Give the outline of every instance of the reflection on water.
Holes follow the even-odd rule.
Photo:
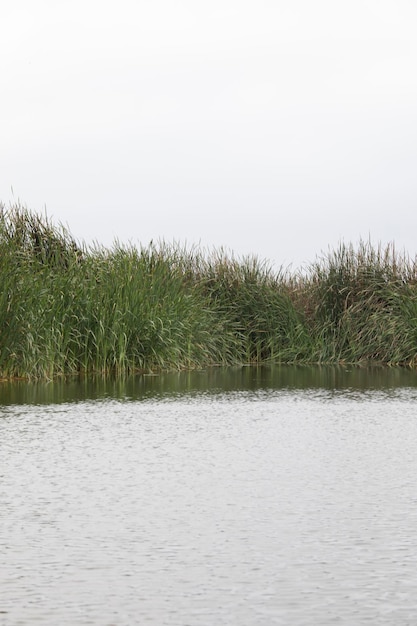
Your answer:
[[[0,625],[119,626],[146,624],[153,626],[332,626],[412,626],[417,623],[417,499],[415,483],[417,472],[417,425],[415,373],[402,370],[357,370],[298,368],[244,369],[114,381],[3,387],[0,426]]]
[[[270,366],[262,367],[213,368],[200,371],[166,373],[153,376],[136,375],[125,378],[72,378],[50,382],[27,383],[18,381],[8,382],[0,382],[0,405],[19,404],[45,404],[107,398],[145,399],[203,392],[214,393],[229,391],[264,389],[337,389],[344,390],[395,389],[399,387],[417,387],[417,371],[405,368],[336,366]]]

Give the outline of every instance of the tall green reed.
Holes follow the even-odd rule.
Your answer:
[[[269,264],[254,257],[239,259],[220,250],[209,252],[161,243],[144,247],[124,246],[116,242],[111,248],[89,247],[76,241],[64,227],[54,225],[47,217],[33,213],[18,205],[7,210],[0,206],[0,376],[7,377],[51,378],[62,375],[98,372],[102,374],[203,367],[213,365],[276,362],[333,363],[343,361],[354,363],[373,361],[417,366],[417,264],[405,256],[397,254],[393,246],[381,247],[362,242],[358,246],[344,245],[313,263],[303,274],[271,269]]]
[[[312,265],[302,287],[305,308],[311,332],[315,339],[317,347],[317,361],[333,361],[344,360],[352,362],[375,361],[386,363],[405,363],[414,361],[417,353],[415,308],[417,279],[417,264],[405,255],[398,254],[393,245],[375,247],[369,242],[361,241],[357,249],[352,245],[341,244],[338,249]]]
[[[227,323],[236,340],[235,360],[240,362],[259,363],[269,361],[291,362],[305,356],[306,331],[302,316],[295,308],[288,293],[287,280],[284,272],[274,273],[270,265],[265,261],[261,261],[256,257],[247,257],[240,260],[228,256],[221,250],[201,261],[198,274],[203,292],[209,297],[210,305]]]
[[[4,376],[52,377],[58,375],[81,372],[125,372],[137,370],[184,368],[226,362],[232,337],[198,290],[191,285],[178,260],[178,250],[168,246],[142,248],[124,247],[116,243],[111,250],[98,247],[88,250],[76,243],[64,228],[52,226],[49,221],[20,207],[1,213],[0,244],[2,252],[0,274],[2,293],[0,304],[1,348],[0,367]]]

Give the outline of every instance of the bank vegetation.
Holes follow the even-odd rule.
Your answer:
[[[221,250],[206,253],[198,249],[163,243],[139,247],[115,243],[111,248],[88,246],[75,240],[66,228],[52,223],[48,218],[18,205],[0,211],[0,377],[51,378],[59,376],[90,373],[121,374],[225,365],[275,363],[377,363],[413,366],[417,365],[417,262],[397,253],[392,245],[381,247],[363,241],[356,246],[343,244],[301,271],[274,270],[269,264],[255,257],[237,258]]]

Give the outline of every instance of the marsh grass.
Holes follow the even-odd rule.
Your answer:
[[[224,320],[237,341],[235,359],[240,362],[257,363],[271,361],[279,361],[292,362],[301,357],[300,348],[305,330],[301,316],[296,310],[290,297],[285,274],[281,272],[276,274],[265,261],[261,261],[256,257],[247,257],[240,260],[228,256],[222,251],[215,252],[210,256],[201,260],[198,274],[203,294],[209,298],[210,306]]]
[[[67,229],[53,224],[47,217],[32,213],[20,206],[0,210],[0,372],[2,377],[47,378],[79,373],[124,374],[129,372],[208,367],[212,365],[277,362],[294,363],[377,362],[417,365],[417,263],[396,253],[394,247],[378,248],[362,242],[357,248],[343,245],[309,267],[303,274],[275,271],[266,263],[254,257],[238,259],[220,250],[204,253],[200,250],[162,243],[139,248],[116,243],[109,249],[98,246],[88,248],[73,239]]]
[[[338,249],[312,265],[309,270],[308,278],[303,281],[301,290],[305,305],[306,318],[311,332],[317,343],[317,361],[338,361],[343,360],[354,363],[368,361],[395,364],[415,363],[417,351],[417,262],[397,253],[393,245],[373,247],[369,242],[361,242],[357,248],[350,245],[340,245]]]

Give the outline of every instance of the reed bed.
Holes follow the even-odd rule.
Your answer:
[[[377,247],[363,241],[358,246],[344,245],[315,262],[301,274],[278,271],[256,257],[236,258],[219,249],[209,252],[161,243],[144,247],[124,246],[116,242],[112,248],[90,247],[76,241],[68,230],[44,217],[18,205],[0,211],[0,377],[49,378],[71,374],[149,372],[160,370],[200,368],[221,364],[374,362],[415,366],[417,362],[417,263],[405,256],[397,254],[393,246]]]

